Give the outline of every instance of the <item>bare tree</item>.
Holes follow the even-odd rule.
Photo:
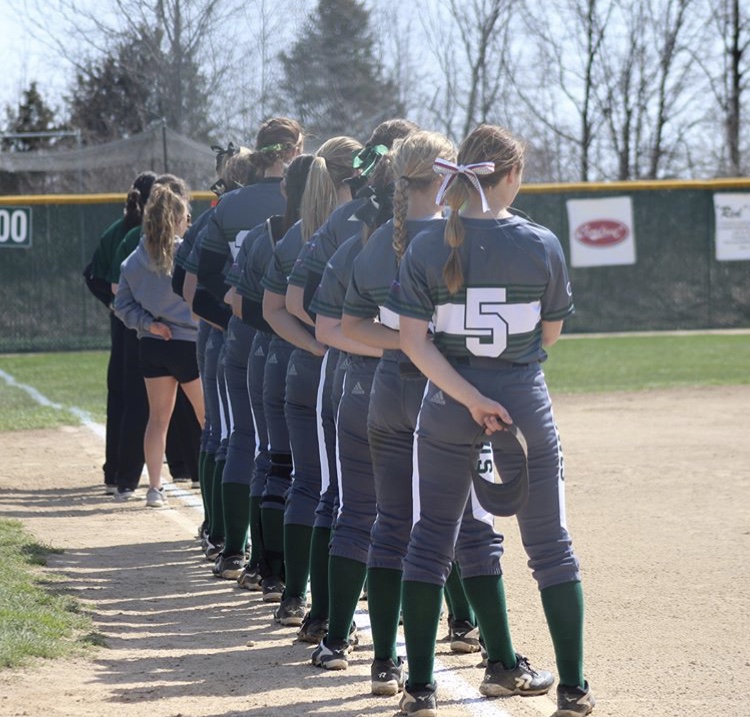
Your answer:
[[[748,68],[748,51],[750,47],[750,11],[738,0],[718,0],[707,8],[707,24],[721,44],[721,54],[719,58],[697,51],[692,54],[692,60],[702,68],[707,80],[707,90],[714,99],[722,115],[724,140],[718,168],[720,175],[739,176],[743,174],[741,130],[743,111],[743,99],[748,85],[745,78]]]
[[[441,131],[454,138],[466,136],[477,123],[487,122],[496,115],[500,97],[508,83],[506,70],[509,63],[507,53],[512,0],[444,0],[438,6],[423,1],[420,5],[420,19],[424,35],[423,40],[435,60],[434,91],[427,104],[433,120]]]
[[[32,16],[37,35],[56,48],[60,55],[84,76],[97,59],[107,56],[114,47],[121,47],[136,39],[141,53],[138,64],[152,67],[152,90],[158,98],[158,102],[173,129],[183,133],[190,130],[188,119],[192,104],[205,99],[207,88],[219,87],[230,62],[226,50],[226,28],[231,28],[231,18],[241,7],[239,0],[109,0],[106,5],[82,3],[77,0],[57,0],[56,4],[34,0],[36,11]],[[193,68],[200,68],[197,75]]]
[[[613,0],[561,0],[541,5],[528,2],[525,9],[526,24],[533,40],[534,59],[528,57],[527,64],[532,70],[533,80],[526,77],[515,77],[515,90],[530,112],[553,132],[575,146],[578,152],[578,178],[582,181],[589,181],[591,173],[591,149],[602,119],[596,106],[595,93],[600,67],[601,54],[609,21],[613,11]],[[568,117],[574,115],[578,121],[572,124]]]

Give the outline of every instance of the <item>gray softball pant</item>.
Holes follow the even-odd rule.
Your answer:
[[[293,345],[274,335],[269,344],[266,362],[264,369],[263,404],[268,434],[269,448],[272,464],[264,487],[262,508],[285,510],[285,498],[290,488],[290,479],[285,475],[276,473],[273,464],[274,455],[290,455],[289,434],[285,414],[286,375],[290,355],[294,349]]]
[[[523,433],[527,442],[530,491],[527,505],[516,515],[529,566],[540,589],[580,579],[579,566],[566,528],[563,459],[558,431],[553,418],[551,402],[542,370],[538,364],[521,366],[484,359],[472,359],[470,364],[456,364],[457,371],[484,394],[505,406],[514,422]],[[418,519],[414,526],[404,562],[404,580],[442,584],[448,574],[462,513],[461,507],[470,497],[471,480],[466,467],[470,458],[471,446],[479,429],[467,409],[429,383],[418,418],[417,445]],[[513,476],[518,469],[519,458],[495,453],[495,462],[501,476]],[[464,565],[459,556],[462,573],[466,577]]]
[[[225,380],[231,413],[231,432],[229,436],[222,482],[246,485],[250,486],[254,467],[256,439],[247,380],[247,370],[255,329],[233,316],[229,322],[225,336],[224,368]]]
[[[322,398],[325,370],[323,359],[297,347],[291,354],[287,371],[285,411],[293,460],[293,478],[285,509],[284,523],[314,527],[316,510],[321,496],[321,434],[317,407]],[[327,471],[327,463],[323,466]]]
[[[263,402],[263,393],[265,366],[272,334],[261,331],[256,331],[252,344],[247,369],[247,381],[255,438],[255,450],[253,471],[250,490],[251,497],[261,497],[265,488],[270,462],[270,455],[268,433]]]
[[[222,414],[219,397],[219,388],[217,380],[217,375],[219,356],[223,343],[224,333],[218,329],[211,327],[206,341],[204,357],[204,371],[202,375],[207,421],[210,427],[205,449],[209,453],[216,453],[220,445],[222,434]]]
[[[344,376],[344,372],[341,368],[347,354],[330,347],[323,359],[324,366],[320,369],[325,379],[319,395],[316,407],[318,425],[318,439],[321,467],[321,487],[319,499],[316,509],[314,527],[329,529],[333,527],[339,502],[339,471],[337,457],[337,439],[336,416],[341,395]]]
[[[338,446],[338,482],[339,506],[330,547],[329,554],[367,564],[371,529],[376,516],[376,503],[372,463],[370,453],[367,423],[372,385],[379,359],[360,356],[351,356],[344,380],[343,393],[339,406],[337,424]]]
[[[205,356],[207,340],[212,328],[206,321],[200,319],[199,323],[196,344],[196,357],[204,395],[206,394],[205,375]],[[204,452],[207,450],[206,446],[208,445],[211,426],[208,414],[207,405],[204,409],[204,426],[201,435],[200,450]]]
[[[231,402],[227,388],[225,367],[226,353],[226,332],[222,332],[223,339],[217,362],[217,368],[216,372],[218,389],[220,411],[221,427],[221,439],[215,458],[217,461],[226,460],[229,439],[232,429],[232,419]]]
[[[368,420],[368,431],[373,467],[377,514],[372,529],[368,568],[406,569],[402,562],[406,554],[419,501],[414,490],[416,475],[414,435],[427,381],[408,361],[403,353],[389,351],[384,354],[375,371]],[[469,489],[458,505],[452,506],[458,513],[458,541],[451,537],[449,565],[437,582],[442,585],[450,572],[450,563],[455,559],[460,565],[462,577],[501,574],[499,559],[502,552],[502,537],[493,530],[491,517],[477,503],[469,500]],[[468,453],[457,471],[470,482]]]

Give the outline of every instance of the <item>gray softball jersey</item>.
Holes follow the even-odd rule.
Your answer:
[[[379,322],[391,329],[399,330],[398,315],[385,307],[393,282],[398,274],[398,264],[393,246],[393,221],[391,220],[374,232],[355,261],[344,301],[343,312],[358,318],[378,318]],[[438,218],[426,220],[406,220],[407,237],[413,237],[422,231],[444,226],[444,220]]]
[[[236,257],[226,273],[225,280],[228,285],[237,288],[241,280],[244,268],[247,263],[249,254],[252,247],[260,236],[266,236],[266,224],[265,221],[246,232]]]
[[[203,250],[228,257],[230,253],[235,257],[242,242],[242,238],[238,240],[238,233],[255,227],[273,214],[283,214],[285,209],[285,200],[280,190],[280,178],[266,178],[259,182],[233,191],[223,196],[208,224],[207,235]]]
[[[322,274],[328,261],[333,255],[338,247],[348,238],[362,229],[364,223],[354,216],[356,212],[367,200],[363,199],[354,199],[335,209],[324,223],[314,234],[310,239],[304,251],[290,276],[289,283],[304,288],[308,272]]]
[[[464,275],[463,287],[453,295],[449,292],[443,279],[443,268],[450,254],[441,228],[437,227],[422,233],[411,242],[401,264],[398,282],[394,284],[385,307],[403,316],[434,321],[434,344],[449,358],[476,356],[501,359],[513,363],[528,363],[545,360],[546,356],[541,344],[541,322],[562,320],[573,313],[574,309],[566,265],[559,241],[549,230],[519,217],[505,219],[461,219],[467,236],[458,251]]]
[[[285,295],[288,284],[288,279],[298,255],[303,245],[301,229],[301,222],[297,221],[286,233],[273,249],[273,253],[261,282],[261,286],[272,293]]]
[[[216,207],[210,207],[198,216],[192,223],[183,237],[183,240],[175,255],[175,265],[193,273],[197,272],[197,254],[195,265],[191,265],[192,269],[188,267],[188,260],[195,245],[196,240],[199,234],[206,226],[214,212]]]
[[[334,253],[327,264],[322,278],[311,303],[311,309],[317,314],[331,318],[340,319],[342,315],[344,300],[352,273],[354,261],[365,246],[360,231],[345,241]]]
[[[150,334],[149,329],[153,322],[165,323],[172,330],[172,339],[179,340],[195,341],[197,337],[197,324],[186,302],[172,291],[170,276],[157,271],[146,250],[142,237],[136,250],[122,262],[119,285],[114,301],[114,311],[128,328],[137,330],[138,338],[147,337],[162,341],[161,337]]]
[[[248,250],[245,262],[241,266],[241,271],[236,287],[239,294],[249,300],[261,303],[263,298],[263,289],[261,281],[272,258],[274,249],[274,242],[267,230],[262,236],[252,243]]]

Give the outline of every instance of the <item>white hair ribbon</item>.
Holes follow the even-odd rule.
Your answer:
[[[436,197],[436,204],[443,205],[443,202],[445,193],[459,174],[463,174],[471,183],[480,195],[482,202],[482,209],[485,213],[490,211],[486,196],[479,181],[479,176],[491,174],[495,171],[495,164],[492,162],[483,162],[464,165],[460,165],[441,158],[434,160],[433,168],[436,173],[445,176]]]

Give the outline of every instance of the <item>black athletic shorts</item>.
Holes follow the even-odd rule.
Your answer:
[[[139,354],[140,364],[144,378],[154,378],[172,376],[180,383],[188,383],[198,378],[199,374],[196,355],[196,345],[195,341],[142,338],[139,342]]]

